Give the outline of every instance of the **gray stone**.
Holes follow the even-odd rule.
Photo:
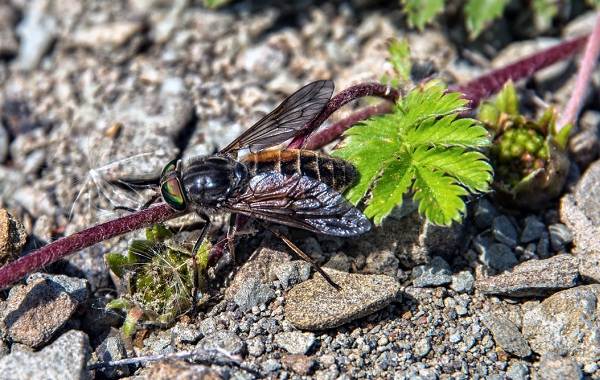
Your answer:
[[[490,201],[485,198],[481,198],[478,202],[474,212],[474,220],[477,226],[482,229],[485,229],[491,226],[494,219],[498,214],[497,210]]]
[[[492,226],[491,230],[494,237],[498,242],[505,244],[510,247],[513,248],[517,245],[517,231],[512,223],[509,218],[504,215],[501,215],[493,219]]]
[[[520,239],[521,243],[527,243],[531,242],[536,241],[541,237],[543,232],[544,232],[546,227],[544,223],[535,216],[531,215],[526,217],[524,223],[524,227]]]
[[[489,249],[485,250],[484,253],[479,256],[480,261],[487,266],[494,269],[501,271],[507,270],[511,268],[518,263],[518,261],[512,249],[506,245],[501,243],[494,243],[489,246]]]
[[[87,296],[86,281],[78,279],[72,279],[62,275],[46,275],[34,274],[29,277],[26,285],[18,285],[13,287],[10,292],[1,316],[1,322],[9,335],[14,341],[22,343],[32,347],[38,347],[49,341],[59,329],[63,327],[74,313],[78,306]]]
[[[480,317],[483,323],[491,332],[497,345],[507,352],[518,357],[524,358],[531,354],[531,350],[528,344],[515,324],[509,320],[501,316],[493,314],[484,314]]]
[[[529,369],[526,364],[521,362],[511,363],[506,372],[507,379],[514,380],[529,380]]]
[[[247,71],[256,75],[264,79],[267,79],[273,77],[275,73],[279,72],[285,63],[286,58],[284,53],[280,50],[267,45],[262,45],[247,50],[240,55],[240,60],[243,64],[243,68]]]
[[[381,274],[386,275],[391,277],[395,277],[398,271],[399,265],[399,260],[392,251],[374,251],[367,256],[365,268],[363,270],[364,273],[371,274]]]
[[[278,360],[274,359],[266,359],[262,364],[262,370],[268,373],[279,371],[281,368],[281,364]]]
[[[67,380],[82,380],[91,378],[90,373],[85,369],[90,355],[90,348],[87,335],[80,331],[71,330],[61,336],[50,345],[37,352],[31,352],[19,351],[0,358],[0,378],[5,379],[23,380],[40,378],[42,373],[44,379]]]
[[[421,287],[438,286],[448,284],[452,282],[451,270],[447,262],[442,258],[438,256],[432,257],[431,264],[414,267],[412,275],[414,279],[412,284],[416,287]]]
[[[266,303],[275,298],[276,294],[270,285],[261,284],[258,280],[254,279],[246,284],[234,295],[233,300],[243,312],[249,310],[256,306]]]
[[[14,34],[13,29],[14,25],[17,20],[17,15],[13,8],[8,4],[2,4],[0,7],[0,57],[12,57],[17,53],[18,47],[18,42]],[[0,147],[0,163],[2,162],[1,145]],[[2,128],[0,125],[0,131]],[[0,135],[0,140],[2,139]]]
[[[118,331],[114,330],[95,350],[96,356],[98,362],[108,362],[127,358],[127,354],[125,345]],[[125,365],[126,366],[111,366],[97,370],[108,378],[121,378],[130,375],[129,367]]]
[[[7,157],[9,148],[9,137],[7,132],[1,122],[0,123],[0,164],[3,164]]]
[[[345,254],[341,252],[338,252],[329,259],[323,266],[332,269],[344,272],[349,272],[351,268],[351,261],[349,257]]]
[[[48,1],[42,0],[35,0],[27,7],[27,11],[17,28],[17,32],[20,40],[19,53],[15,62],[15,66],[20,69],[28,71],[36,68],[43,57],[49,49],[56,37],[57,31],[57,21],[47,13]]]
[[[549,233],[551,245],[554,251],[558,251],[564,248],[565,246],[573,241],[573,238],[570,230],[565,225],[560,223],[556,223],[549,226]]]
[[[239,336],[232,332],[224,330],[213,333],[205,337],[197,344],[197,348],[207,350],[221,349],[232,355],[240,355],[244,353],[246,348],[246,344]]]
[[[79,47],[93,49],[102,49],[111,50],[123,46],[137,34],[142,31],[144,24],[141,20],[121,20],[110,23],[94,25],[90,27],[82,28],[76,30],[68,36],[67,43],[75,47]]]
[[[0,266],[7,262],[16,258],[25,244],[27,239],[27,234],[23,225],[5,210],[0,208]]]
[[[524,336],[528,341],[533,351],[541,355],[547,354],[552,352],[570,356],[581,363],[597,362],[600,358],[600,326],[597,322],[600,317],[600,285],[593,284],[561,291],[547,298],[539,304],[524,311],[522,331]]]
[[[429,339],[425,338],[424,338],[417,341],[414,346],[414,353],[418,358],[422,358],[426,356],[431,350],[431,344]]]
[[[274,340],[277,345],[284,349],[288,352],[292,354],[307,354],[315,344],[316,341],[314,333],[304,333],[297,331],[292,331],[290,332],[283,332],[275,335]]]
[[[543,232],[538,242],[536,249],[536,253],[540,258],[545,259],[549,257],[550,255],[550,248],[549,250],[550,244],[549,235],[547,232]]]
[[[498,275],[477,280],[475,285],[477,289],[485,294],[491,294],[515,297],[537,296],[547,294],[560,289],[570,288],[577,285],[579,274],[578,268],[579,264],[577,258],[567,254],[561,254],[545,260],[531,260],[514,267],[512,271]]]
[[[299,329],[312,330],[321,330],[336,327],[378,311],[396,299],[400,288],[398,282],[393,278],[382,275],[368,275],[350,274],[329,269],[324,269],[341,288],[340,292],[333,288],[319,274],[312,279],[296,286],[287,293],[284,313],[285,319]]]
[[[575,160],[579,166],[585,168],[598,157],[600,150],[600,142],[598,130],[598,126],[596,124],[591,128],[587,128],[579,131],[569,138],[569,148],[571,155]]]
[[[473,288],[475,282],[474,277],[470,271],[462,271],[458,273],[453,275],[452,276],[452,281],[450,287],[455,291],[459,293],[469,293]]]
[[[562,357],[558,354],[554,353],[547,353],[542,356],[540,360],[538,374],[540,380],[572,380],[583,379],[583,375],[578,364],[570,358],[566,357]]]
[[[179,342],[190,344],[195,344],[203,335],[202,331],[196,325],[189,324],[177,323],[171,330],[175,337]]]
[[[284,262],[274,268],[274,272],[283,287],[287,288],[299,283],[307,280],[310,276],[311,267],[310,264],[305,261],[301,260],[296,260],[289,262]]]
[[[591,283],[600,283],[600,252],[590,252],[586,254],[579,255],[579,271],[581,276],[584,281]]]

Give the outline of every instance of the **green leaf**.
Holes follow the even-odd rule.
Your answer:
[[[128,257],[123,255],[119,253],[109,253],[105,255],[106,261],[110,270],[114,273],[117,277],[122,278],[127,268],[127,266],[131,264]]]
[[[586,3],[590,6],[597,8],[599,8],[600,6],[600,0],[586,0]]]
[[[464,8],[467,28],[470,32],[470,36],[472,39],[476,38],[487,25],[493,20],[499,17],[503,14],[505,8],[508,3],[508,0],[468,0]]]
[[[388,48],[389,60],[393,68],[395,73],[400,81],[407,81],[410,79],[411,67],[410,52],[410,48],[407,40],[405,39],[399,40],[394,38],[389,44]],[[393,87],[397,87],[397,85]]]
[[[558,13],[558,0],[533,0],[532,5],[533,12],[534,16],[534,21],[537,31],[546,31],[551,27],[552,21]]]
[[[348,191],[347,197],[355,205],[359,203],[369,194],[364,212],[378,224],[398,206],[402,205],[405,196],[412,190],[420,211],[434,224],[447,225],[461,218],[465,206],[461,197],[469,193],[488,191],[492,175],[491,167],[482,153],[472,150],[489,145],[489,138],[486,130],[474,120],[457,118],[467,103],[456,93],[448,93],[443,85],[433,80],[413,90],[393,108],[393,113],[374,117],[348,130],[343,145],[332,154],[353,163],[360,174],[358,183]]]
[[[404,11],[407,16],[409,25],[422,30],[426,24],[430,23],[434,19],[436,15],[442,12],[444,8],[444,0],[401,0],[401,2],[404,6]]]
[[[518,96],[516,90],[512,81],[508,81],[504,86],[502,90],[498,94],[495,101],[496,106],[500,112],[503,112],[510,115],[515,116],[519,115],[519,101]]]
[[[230,2],[232,0],[203,0],[203,3],[205,7],[213,9],[223,6]]]

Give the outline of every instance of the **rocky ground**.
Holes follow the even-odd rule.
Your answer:
[[[571,146],[573,161],[566,193],[542,212],[528,213],[501,208],[490,196],[471,200],[466,222],[447,229],[424,224],[416,214],[392,215],[378,228],[357,240],[342,240],[293,232],[294,240],[324,266],[344,290],[335,293],[317,274],[261,231],[239,243],[257,248],[251,260],[211,290],[211,299],[194,318],[184,315],[169,325],[139,331],[132,341],[121,337],[122,316],[103,307],[116,296],[104,259],[105,252],[125,250],[131,235],[89,248],[11,288],[0,300],[0,378],[99,378],[259,378],[512,378],[600,378],[600,192],[598,77]],[[138,207],[149,192],[131,194],[107,185],[109,181],[142,179],[155,174],[174,156],[213,153],[301,85],[320,78],[332,78],[339,90],[359,81],[378,80],[386,67],[386,41],[392,37],[408,37],[415,60],[432,63],[448,79],[459,83],[564,37],[589,31],[593,13],[561,18],[551,38],[539,38],[536,32],[499,21],[474,43],[467,42],[460,24],[448,17],[441,25],[420,33],[408,30],[398,7],[360,1],[322,4],[305,1],[292,5],[240,2],[223,10],[209,11],[189,1],[135,0],[124,2],[88,1],[14,0],[0,4],[0,207],[0,251],[7,258],[112,216],[111,205]],[[537,74],[527,87],[548,103],[562,105],[569,98],[574,66],[566,63]],[[190,352],[197,349],[202,353],[184,360],[168,360],[87,370],[97,363],[129,357]],[[218,351],[228,355],[205,356]]]

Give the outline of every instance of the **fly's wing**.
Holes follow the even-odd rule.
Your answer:
[[[359,235],[370,230],[371,225],[368,219],[357,209],[344,199],[342,195],[323,183],[310,177],[297,175],[287,176],[273,171],[259,174],[251,179],[245,191],[241,194],[229,200],[223,207],[231,212],[243,214],[291,226],[329,235],[346,237]]]
[[[333,81],[328,80],[319,80],[306,85],[284,100],[277,108],[257,122],[221,151],[223,154],[247,148],[254,152],[262,149],[280,144],[297,135],[305,125],[319,115],[331,97],[334,87]]]

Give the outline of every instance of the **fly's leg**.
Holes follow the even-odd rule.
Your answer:
[[[210,220],[208,216],[204,214],[198,214],[204,223],[198,239],[194,245],[192,252],[193,279],[192,302],[192,313],[194,315],[197,303],[199,276],[197,262],[197,254],[202,245],[203,242],[206,237],[208,230],[210,226]]]
[[[267,226],[267,227],[274,235],[280,239],[293,251],[304,260],[310,264],[317,272],[321,274],[326,281],[333,287],[340,292],[341,287],[333,281],[329,275],[323,271],[321,267],[309,256],[305,253],[290,240],[285,236],[277,231]]]

